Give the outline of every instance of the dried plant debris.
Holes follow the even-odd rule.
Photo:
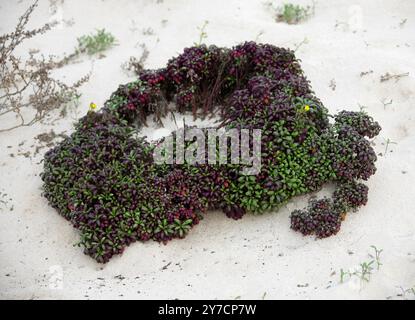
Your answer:
[[[397,298],[398,297],[405,299],[415,299],[415,284],[413,287],[407,288],[399,287],[400,291],[401,292],[397,294]]]
[[[335,79],[331,79],[329,85],[329,86],[334,92],[336,89],[336,83]]]
[[[383,106],[385,110],[386,108],[386,106],[390,105],[394,102],[393,101],[392,99],[383,98],[381,101],[381,102]]]
[[[373,74],[373,70],[369,70],[367,71],[363,71],[360,73],[360,77],[363,77],[370,74]]]
[[[142,34],[148,36],[150,36],[155,35],[155,31],[150,27],[146,28],[145,27],[142,31]]]
[[[389,150],[389,153],[393,152],[393,150],[391,150],[390,151],[389,146],[393,145],[397,145],[397,142],[393,141],[389,138],[387,138],[384,143],[381,144],[384,145],[385,145],[385,149],[383,155],[381,152],[380,155],[386,156],[388,153]]]
[[[60,141],[68,137],[65,133],[65,131],[61,133],[56,134],[53,129],[48,132],[41,133],[34,137],[35,142],[29,146],[24,147],[26,141],[22,141],[22,142],[18,144],[18,149],[13,153],[8,155],[12,157],[19,156],[23,156],[27,158],[31,158],[39,154],[42,149],[54,147]],[[6,146],[9,148],[13,148],[13,146]]]
[[[55,20],[58,25],[63,25],[68,27],[73,26],[75,22],[73,18],[69,20],[65,19],[63,19],[63,10],[64,0],[49,0],[49,11],[51,15],[51,20]]]
[[[0,116],[12,115],[13,117],[7,119],[5,127],[0,127],[0,132],[8,131],[19,127],[28,126],[52,116],[54,112],[60,110],[57,114],[61,117],[66,116],[69,107],[78,105],[81,94],[78,89],[89,80],[90,73],[83,77],[71,85],[66,84],[50,75],[51,71],[69,64],[82,54],[93,55],[103,52],[116,44],[115,36],[101,28],[96,33],[79,37],[77,46],[73,52],[60,59],[52,56],[46,57],[40,54],[39,50],[29,50],[29,57],[25,60],[14,53],[19,46],[26,40],[46,32],[59,23],[59,21],[48,23],[40,28],[32,30],[25,30],[33,12],[37,6],[37,0],[19,19],[14,32],[0,36]],[[52,14],[58,10],[58,5],[57,1],[51,1]]]
[[[13,211],[15,206],[10,203],[14,200],[3,190],[1,191],[0,192],[0,212],[6,209],[10,211]]]
[[[336,20],[334,27],[335,31],[336,30],[341,28],[343,32],[344,31],[347,31],[349,27],[349,24],[347,22]]]
[[[295,44],[294,48],[294,52],[296,52],[304,45],[309,43],[309,42],[308,38],[305,37],[302,41],[296,44]]]
[[[42,133],[36,136],[35,139],[39,141],[40,143],[45,144],[48,146],[54,142],[56,140],[54,139],[60,138],[64,139],[67,138],[67,135],[63,134],[65,133],[56,134],[53,129],[49,132]]]
[[[386,74],[381,75],[380,80],[380,82],[385,82],[393,79],[396,82],[398,82],[401,78],[409,76],[409,72],[398,74],[391,74],[388,72],[384,73]]]
[[[405,18],[401,20],[399,24],[399,25],[401,28],[404,27],[404,26],[406,23],[408,19],[406,18]]]
[[[4,117],[8,115],[16,116],[8,119],[6,126],[0,128],[0,132],[8,131],[20,127],[29,126],[44,119],[79,94],[78,90],[82,84],[88,81],[89,76],[85,76],[71,85],[68,85],[52,77],[49,73],[54,69],[59,68],[67,64],[72,59],[69,56],[57,61],[54,57],[45,58],[42,54],[39,58],[36,51],[29,52],[29,56],[26,60],[21,57],[15,55],[15,51],[24,41],[49,31],[53,26],[53,24],[46,24],[40,28],[31,30],[25,30],[30,18],[37,5],[37,0],[19,19],[16,27],[13,32],[0,36],[0,117]]]
[[[38,154],[41,149],[54,147],[60,140],[65,139],[68,137],[64,132],[57,134],[55,133],[53,129],[48,132],[45,132],[38,135],[34,139],[38,141],[38,144],[35,149],[34,155]]]
[[[144,70],[144,65],[149,55],[149,51],[144,43],[143,42],[140,46],[142,49],[142,53],[140,57],[138,59],[134,56],[130,57],[129,61],[121,65],[122,69],[128,72],[131,72],[137,75]]]

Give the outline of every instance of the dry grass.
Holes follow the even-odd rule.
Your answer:
[[[50,75],[51,71],[68,64],[73,58],[76,53],[65,57],[61,59],[39,55],[37,51],[33,51],[29,52],[29,57],[25,59],[15,54],[16,49],[26,40],[47,32],[55,25],[48,23],[39,28],[31,30],[25,30],[30,18],[37,5],[36,0],[19,19],[14,31],[0,36],[0,117],[12,114],[17,118],[16,121],[11,120],[9,124],[1,128],[0,132],[8,131],[25,126],[29,126],[44,119],[53,111],[58,109],[65,104],[79,97],[78,88],[89,79],[89,76],[85,76],[71,85],[68,85],[54,78]]]

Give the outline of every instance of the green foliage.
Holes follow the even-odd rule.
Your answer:
[[[116,40],[114,36],[110,32],[106,32],[105,29],[98,29],[95,34],[84,35],[78,38],[78,42],[77,53],[85,53],[89,55],[92,55],[103,52],[112,47],[116,44]]]
[[[314,6],[309,6],[303,7],[299,5],[295,5],[290,3],[287,3],[277,9],[278,13],[277,14],[277,21],[284,22],[290,24],[297,24],[307,19],[312,13],[314,9]]]
[[[380,261],[380,255],[383,250],[376,247],[376,246],[372,245],[371,247],[374,251],[374,255],[368,254],[371,260],[360,263],[358,270],[352,271],[340,269],[340,282],[343,283],[347,278],[356,277],[360,278],[362,281],[369,282],[369,281],[376,264],[376,268],[378,271],[382,264]]]
[[[290,227],[305,234],[314,234],[320,238],[331,236],[339,231],[342,217],[340,213],[366,204],[368,189],[357,180],[366,180],[375,173],[376,154],[365,136],[375,136],[381,128],[368,115],[357,112],[341,112],[335,118],[335,124],[330,123],[328,111],[314,94],[292,51],[266,44],[247,42],[230,49],[203,45],[186,48],[182,54],[171,59],[165,68],[141,71],[136,81],[120,86],[97,113],[92,109],[76,125],[74,133],[45,155],[43,178],[45,198],[80,231],[85,252],[100,262],[106,262],[134,241],[146,241],[150,239],[163,242],[184,237],[209,209],[221,209],[230,218],[239,219],[246,213],[261,213],[272,209],[276,210],[294,196],[319,190],[326,182],[335,182],[339,188],[332,198],[311,202],[307,211],[293,212]],[[166,106],[173,101],[178,112],[192,111],[195,117],[212,115],[217,104],[222,122],[217,132],[220,140],[229,128],[237,128],[261,130],[260,149],[253,147],[261,163],[254,175],[247,175],[243,169],[252,166],[240,161],[230,163],[231,147],[225,154],[228,160],[226,164],[190,163],[185,158],[185,163],[160,164],[152,154],[156,147],[167,156],[173,156],[163,141],[146,142],[136,138],[137,128],[145,124],[148,117],[158,120],[170,110]],[[185,141],[183,151],[194,151],[200,140]],[[363,265],[365,275],[370,269],[370,265]],[[208,127],[200,132],[208,134]]]

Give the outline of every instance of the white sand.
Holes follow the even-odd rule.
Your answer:
[[[109,51],[104,59],[84,59],[59,71],[68,80],[82,76],[93,68],[91,80],[82,88],[81,104],[76,112],[52,125],[37,125],[0,134],[0,191],[7,193],[12,200],[0,207],[0,297],[16,299],[131,298],[135,299],[158,298],[260,299],[291,298],[369,299],[402,298],[413,299],[415,295],[396,296],[404,290],[415,286],[415,201],[414,191],[415,135],[412,131],[415,127],[415,1],[391,1],[372,0],[338,1],[318,0],[314,17],[299,25],[289,25],[275,22],[272,11],[261,1],[233,1],[213,0],[205,1],[165,0],[159,4],[154,0],[130,1],[124,0],[66,1],[60,6],[63,19],[74,22],[73,26],[65,25],[28,42],[26,48],[40,48],[43,53],[68,54],[76,44],[76,37],[104,26],[116,36],[120,45]],[[341,109],[358,110],[360,103],[383,126],[382,132],[374,141],[377,153],[384,153],[386,138],[394,141],[387,156],[380,156],[377,163],[378,171],[368,182],[370,190],[368,204],[357,213],[349,215],[337,236],[317,241],[289,229],[289,212],[305,205],[307,197],[295,199],[277,213],[258,216],[245,216],[242,220],[234,221],[217,212],[212,212],[183,240],[173,240],[167,246],[153,242],[132,244],[122,256],[115,257],[106,265],[97,264],[74,245],[78,239],[77,231],[50,207],[41,195],[40,164],[45,148],[38,155],[27,158],[17,153],[34,152],[35,136],[53,129],[57,133],[71,129],[73,121],[85,113],[91,100],[101,105],[120,84],[132,80],[119,67],[130,55],[141,55],[140,43],[145,43],[150,51],[147,68],[161,67],[172,57],[199,39],[197,27],[203,24],[208,19],[206,43],[221,46],[231,46],[247,40],[257,40],[275,45],[294,48],[306,38],[308,42],[298,48],[297,53],[317,95],[333,113]],[[355,279],[339,284],[339,269],[354,269],[368,259],[371,244],[383,249],[380,270],[374,270],[368,283]],[[13,2],[0,0],[0,34],[10,31],[18,17],[29,5],[30,1]],[[42,0],[30,26],[37,27],[50,18],[49,1]],[[380,75],[387,73],[409,73],[409,77],[380,83]],[[143,35],[142,29],[152,28],[155,35]],[[383,107],[381,99],[393,100],[392,104]],[[329,86],[331,78],[337,83],[334,92]],[[53,287],[59,283],[60,270],[63,276],[62,287]],[[360,72],[374,70],[371,74],[361,77]],[[4,119],[0,119],[0,126],[5,126]],[[400,22],[406,18],[406,23],[400,27]]]

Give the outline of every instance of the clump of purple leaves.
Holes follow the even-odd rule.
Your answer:
[[[335,234],[340,230],[341,220],[340,214],[334,209],[334,205],[330,199],[325,198],[318,200],[311,200],[307,209],[308,210],[295,210],[291,216],[291,228],[296,231],[298,231],[305,235],[315,234],[319,238],[325,238]]]
[[[355,181],[348,182],[339,184],[333,195],[333,200],[337,209],[342,212],[346,212],[350,210],[355,210],[361,206],[366,205],[368,200],[368,187],[362,183],[359,183]]]
[[[320,238],[338,233],[343,214],[367,203],[367,187],[357,181],[361,179],[366,180],[375,173],[376,155],[366,137],[372,138],[379,133],[380,126],[364,113],[340,112],[335,118],[335,123],[330,125],[328,111],[314,94],[293,51],[266,44],[247,42],[230,49],[201,45],[185,49],[183,53],[169,60],[165,68],[140,71],[136,81],[122,85],[114,92],[99,112],[91,111],[77,123],[73,134],[45,154],[43,178],[44,195],[52,206],[79,230],[84,251],[99,262],[108,262],[113,255],[120,254],[131,242],[153,240],[165,243],[174,238],[183,238],[203,217],[210,210],[221,210],[231,219],[240,219],[247,213],[260,213],[277,208],[294,196],[318,190],[328,181],[339,184],[332,199],[313,200],[307,209],[293,212],[291,218],[291,228],[306,235],[313,234]],[[261,129],[261,171],[256,175],[243,175],[240,164],[181,164],[169,165],[154,163],[153,151],[158,142],[149,143],[135,136],[151,115],[161,126],[170,102],[175,103],[178,112],[193,112],[194,117],[208,117],[216,110],[223,120],[219,126],[225,128]]]

